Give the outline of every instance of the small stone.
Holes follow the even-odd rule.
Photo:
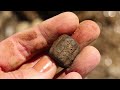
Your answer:
[[[63,35],[62,35],[55,41],[50,49],[49,54],[54,61],[55,59],[56,64],[61,67],[64,68],[69,68],[67,67],[71,66],[72,63],[77,55],[79,54],[80,50],[79,44],[71,37],[65,34]]]

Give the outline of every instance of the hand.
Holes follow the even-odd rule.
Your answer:
[[[49,19],[34,27],[28,29],[23,32],[19,32],[19,33],[13,35],[0,43],[0,78],[3,79],[51,79],[54,77],[57,70],[57,67],[52,59],[48,56],[47,51],[50,47],[53,41],[57,39],[60,35],[65,34],[73,35],[72,36],[79,44],[81,48],[83,48],[79,55],[76,58],[73,63],[71,67],[67,69],[58,76],[55,78],[64,79],[79,79],[83,78],[90,72],[99,64],[100,60],[100,55],[98,50],[92,46],[86,46],[90,43],[95,40],[99,36],[100,32],[100,30],[98,26],[95,22],[88,20],[83,21],[79,25],[79,20],[77,16],[74,14],[70,12],[66,12]]]

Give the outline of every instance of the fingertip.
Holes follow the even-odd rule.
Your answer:
[[[63,79],[82,79],[81,75],[79,73],[75,72],[72,72],[68,73],[65,77],[64,75]]]
[[[99,64],[101,57],[100,53],[95,47],[91,46],[87,46],[84,48],[84,52],[85,51],[89,53],[91,53],[91,55],[93,55],[96,59],[95,58],[96,65]]]
[[[100,34],[100,28],[98,24],[94,21],[90,20],[85,20],[79,24],[81,25],[85,24],[83,25],[88,25],[92,28],[90,29],[93,30],[96,32],[95,36],[96,34],[96,39]]]
[[[59,15],[63,15],[67,17],[69,16],[73,17],[72,16],[78,19],[77,15],[75,13],[68,11],[62,13]]]
[[[96,25],[98,24],[91,20],[84,20],[86,21],[82,21],[77,29],[72,36],[79,44],[81,48],[82,48],[88,45],[92,42],[97,39],[100,33],[100,29],[98,25]]]
[[[64,33],[69,34],[70,33],[71,34],[76,30],[79,25],[79,19],[75,13],[71,12],[65,12],[59,15],[60,18],[61,16],[62,23],[58,28],[57,26],[58,32],[58,33],[62,34],[66,34]]]
[[[77,56],[72,65],[67,71],[67,73],[75,71],[79,73],[82,77],[84,77],[90,72],[98,65],[100,61],[100,57],[101,57],[99,52],[95,47],[91,46],[87,46],[84,48],[83,49],[79,55]]]

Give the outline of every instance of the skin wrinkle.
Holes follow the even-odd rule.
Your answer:
[[[48,34],[50,30],[44,25],[44,28],[42,25],[38,25],[38,28],[37,31],[38,29],[40,33],[46,40],[50,41],[48,40],[49,38],[49,34]],[[47,33],[45,29],[45,27],[47,29]]]
[[[0,59],[1,67],[3,71],[7,69],[10,69],[12,66],[11,66],[9,60],[14,57],[11,57],[8,59],[9,56],[13,55],[12,56],[15,56],[15,52],[14,52],[14,43],[12,42],[12,38],[9,38],[7,41],[5,41],[0,45],[1,46],[1,51],[3,51],[5,53],[5,55],[3,53],[0,53],[0,58],[2,58]],[[3,46],[2,44],[4,44]],[[8,56],[7,58],[6,56]],[[10,66],[8,67],[8,66]],[[7,61],[8,60],[8,61]],[[4,62],[3,62],[4,61]]]
[[[27,56],[28,58],[31,54],[31,52],[29,52],[28,48],[20,42],[18,40],[18,49],[21,54],[27,59]]]
[[[35,38],[36,40],[37,36],[37,35],[35,31],[31,29],[30,30],[30,31],[25,32],[21,34],[21,33],[15,35],[15,38],[18,38],[16,39],[24,48],[25,46],[25,50],[26,49],[29,54],[30,52],[30,51],[32,48],[33,43],[30,43],[34,41]]]
[[[31,55],[29,51],[27,51],[26,50],[28,50],[28,48],[26,49],[26,45],[22,44],[25,42],[21,43],[21,41],[27,40],[31,40],[31,41],[31,42],[29,41],[26,43],[30,45],[31,44],[33,43],[30,42],[36,43],[37,44],[33,44],[34,46],[33,47],[35,46],[36,47],[32,49],[36,51],[36,49],[42,48],[42,47],[47,45],[45,45],[46,41],[47,40],[43,40],[44,38],[42,40],[42,34],[41,36],[39,32],[39,37],[36,33],[37,37],[37,39],[35,36],[35,40],[34,38],[33,37],[27,38],[29,37],[22,37],[25,35],[19,36],[21,35],[20,33],[18,38],[15,38],[16,37],[15,36],[11,38],[14,38],[14,39],[12,43],[14,43],[12,47],[10,47],[9,45],[8,48],[12,50],[11,51],[12,53],[10,54],[14,57],[13,60],[11,56],[11,59],[9,61],[8,67],[10,64],[11,67],[9,68],[12,68],[18,65],[18,66],[27,60],[27,57],[27,56],[30,57],[30,56]],[[19,48],[17,44],[20,44],[22,46],[20,47],[24,49],[22,50],[25,50],[28,54],[30,54],[26,56],[24,55],[22,53],[19,49]],[[16,60],[14,56],[16,55],[14,54],[21,55],[23,56],[20,56],[26,58],[25,60],[21,62],[22,61],[18,61],[21,59],[17,57]],[[17,52],[13,52],[15,53],[13,54],[12,55],[13,51],[13,49],[10,48],[12,48],[15,47],[17,48],[14,50],[15,51]],[[37,41],[40,39],[42,41],[38,41],[41,43],[37,43]],[[16,61],[15,62],[17,63],[12,62],[11,64],[11,60]],[[38,32],[38,30],[36,29],[34,30]],[[22,39],[24,40],[19,40]],[[19,52],[17,53],[18,50]],[[33,39],[34,39],[33,41],[32,39]],[[8,45],[10,44],[6,44]],[[22,58],[21,60],[23,60]]]
[[[23,71],[19,69],[19,71],[16,71],[12,72],[17,79],[22,78],[20,79],[24,79],[24,75]],[[17,74],[16,75],[16,73],[17,73]]]
[[[13,54],[10,60],[9,58],[9,66],[10,64],[11,68],[15,69],[13,68],[16,68],[17,64],[19,66],[20,65],[26,60],[26,56],[22,54],[22,51],[21,53],[17,44],[20,44],[18,43],[13,39],[11,39],[11,43],[12,42],[14,46],[13,45],[14,49],[12,51],[14,52],[14,56]]]
[[[59,37],[59,32],[58,34],[57,30],[54,30],[54,34],[51,32],[53,32],[48,26],[50,25],[46,26],[46,24],[42,24],[41,26],[38,26],[40,31],[42,35],[47,41],[46,40],[47,44],[47,45],[51,45],[51,41],[52,42],[57,39],[58,35]],[[47,29],[47,33],[46,31]],[[45,29],[46,29],[46,30],[45,31]],[[50,36],[50,37],[49,38],[49,36]]]
[[[9,74],[12,79],[17,79],[16,75],[12,72],[7,73]]]
[[[44,46],[46,46],[47,41],[42,37],[42,35],[38,29],[38,28],[34,28],[35,30],[34,30],[34,33],[36,33],[34,38],[32,37],[32,38],[29,38],[29,39],[26,37],[25,38],[21,38],[22,36],[20,36],[21,34],[19,35],[19,37],[16,36],[14,38],[17,37],[16,41],[18,41],[21,44],[21,46],[23,46],[25,48],[25,50],[27,50],[28,53],[30,54],[30,55],[27,55],[30,56],[31,54],[34,54],[34,52],[38,51],[40,48],[43,48]],[[28,34],[29,34],[29,33]],[[23,35],[24,36],[24,35]],[[26,41],[27,40],[27,41]],[[30,41],[29,41],[30,40]]]
[[[32,50],[32,45],[30,43],[31,41],[26,41],[26,42],[21,40],[17,40],[19,43],[29,55],[27,56],[30,57],[31,56],[33,52],[32,52],[31,48]],[[32,41],[32,42],[33,42],[34,41]]]
[[[3,44],[5,45],[2,47],[2,49],[6,55],[7,56],[11,58],[8,59],[7,57],[6,58],[2,52],[1,55],[3,58],[0,59],[2,59],[1,62],[3,62],[3,61],[4,59],[4,63],[2,63],[2,64],[1,67],[3,71],[10,70],[12,69],[10,68],[16,68],[16,66],[22,64],[20,63],[24,62],[26,57],[19,51],[18,46],[17,44],[20,44],[16,42],[16,40],[12,38],[7,39]],[[21,60],[23,61],[20,61]]]
[[[27,51],[29,53],[29,55],[26,56],[22,54],[22,52],[18,49],[18,47],[16,47],[16,51],[19,50],[19,53],[21,53],[22,56],[24,56],[26,59],[23,62],[19,62],[19,59],[17,57],[15,61],[17,61],[16,63],[11,63],[11,59],[9,60],[10,61],[9,65],[11,65],[13,67],[13,66],[16,66],[16,64],[18,65],[18,64],[20,64],[24,62],[27,60],[27,56],[30,57],[30,52],[29,51]],[[38,43],[35,44],[35,47],[36,49],[33,50],[35,50],[41,48],[44,45],[45,45],[44,42],[43,43],[40,42],[40,44]],[[26,49],[24,49],[25,48],[27,47],[21,43],[17,43],[21,45],[21,48],[23,48],[23,49],[26,51]],[[34,43],[33,41],[36,41],[41,37],[38,36],[38,38],[32,41]],[[26,38],[21,38],[25,40],[33,40],[29,38],[29,39],[26,39]],[[17,40],[20,42],[20,40],[17,39],[14,39],[14,43]],[[46,41],[42,39],[42,41]],[[14,44],[14,46],[18,46]],[[15,56],[15,55],[12,55],[12,56]],[[40,36],[42,36],[41,34]],[[10,47],[9,48],[10,48]],[[36,47],[37,47],[37,48]],[[18,54],[18,53],[17,53]],[[14,58],[13,59],[14,59]],[[17,60],[18,60],[18,61]],[[13,65],[14,64],[14,65]]]
[[[17,44],[15,43],[16,41],[20,41],[16,39],[14,36],[13,38],[10,39],[9,37],[8,42],[5,42],[6,44],[5,45],[8,45],[6,47],[8,47],[8,49],[6,48],[6,50],[9,50],[10,54],[11,54],[11,56],[15,56],[15,52],[13,51],[14,48],[13,47],[17,46],[17,44],[20,44],[22,47],[21,48],[23,48],[25,51],[26,49],[24,49],[26,47],[22,45],[22,43],[19,42],[19,43],[17,43]],[[8,62],[8,67],[10,64],[13,67],[14,65],[12,65],[9,62],[11,62],[11,59],[9,60],[9,62]],[[18,47],[16,48],[16,52],[17,52],[17,50],[19,50]],[[42,45],[44,45],[44,43],[43,44],[41,43],[41,47],[42,47]],[[17,54],[19,54],[19,52],[22,53],[20,50]],[[23,55],[25,58],[26,56]],[[45,41],[45,40],[42,40],[42,41]],[[12,40],[14,38],[14,40]],[[14,42],[15,44],[13,44]],[[17,62],[15,64],[17,64]],[[36,44],[38,46],[39,44],[38,45]],[[13,60],[14,60],[14,57]],[[27,39],[28,40],[28,38]],[[13,45],[11,46],[11,45]],[[23,39],[23,38],[22,38]],[[26,38],[25,39],[26,39]],[[29,40],[30,40],[30,39]],[[13,41],[13,42],[12,42]],[[38,47],[39,48],[39,47]],[[27,51],[28,52],[28,51]],[[28,56],[28,55],[27,55]],[[30,56],[30,55],[29,55]],[[11,57],[12,58],[12,57]],[[7,60],[7,59],[6,59]],[[19,63],[18,64],[19,64]],[[11,67],[10,67],[11,68]]]
[[[18,70],[20,71],[16,71],[5,73],[3,74],[9,75],[9,77],[9,78],[14,79],[24,79],[24,75],[22,71],[23,70]],[[8,76],[4,77],[7,78]]]
[[[35,41],[33,42],[37,44],[35,46],[36,50],[38,50],[42,48],[47,47],[47,40],[41,30],[43,30],[39,27],[41,26],[40,25],[36,26],[35,32],[37,33],[37,37]],[[45,31],[44,30],[44,32],[45,32]],[[38,42],[38,40],[39,40],[39,41]]]
[[[10,51],[8,52],[12,55],[14,55],[13,48],[14,50],[14,44],[12,38],[9,38],[5,43],[4,41],[5,46],[2,47],[5,48],[5,49]]]

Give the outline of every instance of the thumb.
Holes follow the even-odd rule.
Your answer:
[[[44,56],[40,58],[39,59],[39,60],[33,67],[24,69],[19,69],[15,71],[11,72],[4,73],[0,73],[0,79],[52,79],[54,76],[56,72],[57,67],[56,66],[51,60],[48,56]]]
[[[38,64],[37,62],[33,67],[33,69],[37,71],[38,73],[39,74],[30,78],[38,78],[38,77],[42,79],[49,79],[53,78],[56,73],[57,68],[54,62],[47,56],[43,56],[39,62],[38,60]]]

